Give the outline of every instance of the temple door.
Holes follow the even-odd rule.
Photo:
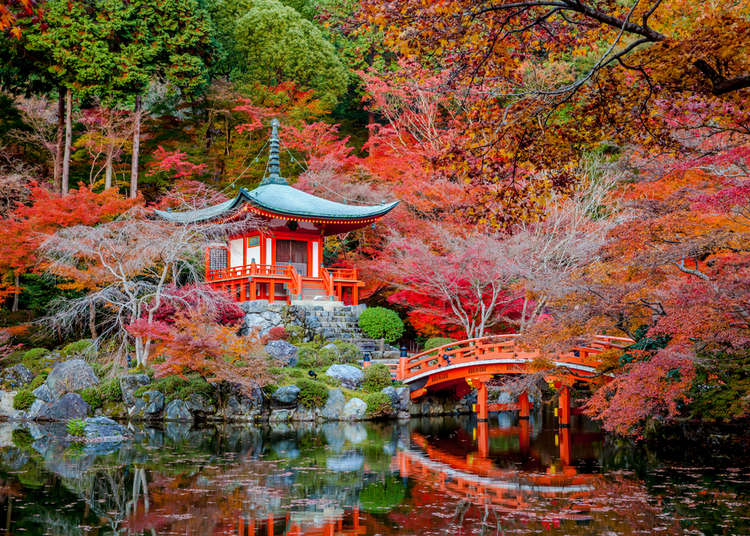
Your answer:
[[[290,265],[294,266],[298,273],[303,276],[307,276],[307,271],[308,261],[307,259],[308,253],[307,241],[296,240],[276,239],[276,264],[281,265]]]

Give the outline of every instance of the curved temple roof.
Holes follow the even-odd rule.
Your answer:
[[[235,198],[210,207],[186,212],[155,211],[157,215],[167,220],[180,223],[188,223],[206,221],[227,215],[239,209],[244,203],[249,203],[261,210],[275,215],[337,221],[342,223],[351,220],[367,220],[383,216],[397,205],[399,201],[373,206],[365,206],[349,205],[328,200],[299,190],[289,185],[285,178],[280,176],[279,155],[278,121],[273,119],[268,169],[268,174],[257,188],[250,191],[242,187]]]
[[[343,204],[318,197],[287,185],[277,184],[266,184],[250,191],[243,187],[235,198],[213,206],[187,212],[154,211],[161,217],[167,220],[180,223],[190,223],[210,220],[233,213],[245,203],[249,203],[261,209],[282,216],[344,221],[354,219],[364,219],[377,218],[386,214],[397,205],[399,201],[375,206],[359,206]]]

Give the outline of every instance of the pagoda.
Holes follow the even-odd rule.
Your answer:
[[[287,303],[306,300],[329,300],[358,305],[358,289],[365,284],[358,279],[357,269],[326,268],[323,262],[323,237],[348,232],[373,223],[393,209],[399,202],[370,206],[348,205],[321,198],[292,187],[281,175],[279,153],[278,121],[273,119],[268,165],[260,185],[252,190],[241,188],[236,198],[205,208],[186,212],[155,211],[161,218],[178,223],[228,221],[249,212],[262,219],[265,224],[228,237],[227,243],[210,245],[205,251],[205,281],[213,288],[227,293],[237,301],[267,300],[271,302],[284,299]]]

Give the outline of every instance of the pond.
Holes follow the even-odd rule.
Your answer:
[[[221,426],[196,429],[172,423],[163,429],[136,428],[136,441],[119,446],[102,444],[83,448],[50,439],[36,426],[0,423],[0,532],[16,534],[90,535],[114,534],[183,535],[372,535],[629,534],[750,534],[750,478],[744,465],[729,457],[674,449],[683,455],[668,461],[643,448],[601,433],[595,425],[578,416],[569,430],[558,430],[551,415],[536,414],[530,421],[518,420],[514,414],[499,414],[485,428],[470,417],[447,417],[383,423],[330,423],[319,425]]]

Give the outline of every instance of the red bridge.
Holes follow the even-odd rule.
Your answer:
[[[528,417],[531,406],[527,395],[522,393],[517,404],[488,404],[487,384],[496,374],[529,374],[545,370],[545,379],[559,390],[559,421],[561,426],[568,426],[570,416],[570,387],[576,382],[607,382],[608,376],[599,373],[598,368],[601,364],[598,354],[613,348],[621,349],[635,342],[628,338],[597,335],[584,345],[550,358],[537,351],[526,351],[517,345],[518,335],[497,335],[454,342],[408,357],[403,357],[391,366],[396,379],[410,386],[412,400],[417,399],[431,391],[455,389],[460,393],[469,388],[477,388],[476,410],[479,421],[487,420],[488,411],[519,410],[521,418]]]

